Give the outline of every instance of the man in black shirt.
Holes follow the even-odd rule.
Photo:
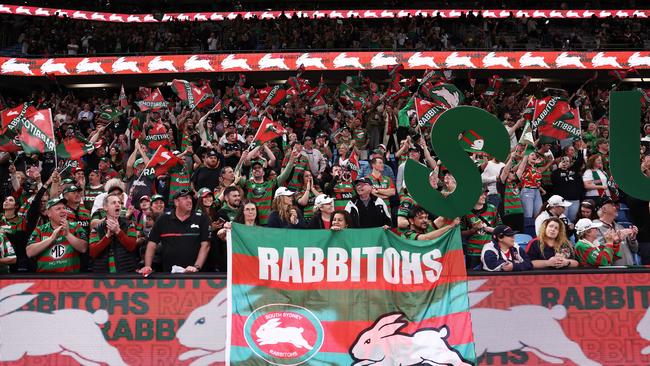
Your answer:
[[[215,150],[210,150],[207,154],[204,160],[204,166],[200,167],[194,174],[192,178],[192,184],[195,191],[201,188],[208,188],[212,191],[218,186],[219,182],[220,171],[221,171],[219,154]]]
[[[200,271],[205,261],[210,248],[209,237],[209,223],[207,217],[195,213],[192,209],[193,204],[191,192],[184,189],[177,192],[174,196],[174,202],[175,210],[169,213],[163,214],[155,223],[150,233],[145,255],[145,266],[138,272],[147,277],[152,271],[151,267],[156,249],[157,243],[161,242],[162,252],[161,256],[163,271],[170,272],[174,265],[184,268],[186,274]]]
[[[229,166],[233,168],[236,166],[241,156],[243,148],[242,144],[237,140],[237,131],[231,131],[226,133],[227,142],[223,146],[222,152],[225,159],[224,166]]]
[[[372,182],[367,178],[362,178],[355,181],[355,189],[357,193],[357,197],[350,201],[346,205],[345,210],[349,212],[356,227],[361,228],[366,228],[388,226],[391,224],[390,212],[385,202],[380,198],[372,195]]]

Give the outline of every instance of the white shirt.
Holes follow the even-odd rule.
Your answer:
[[[505,165],[504,163],[497,163],[491,160],[486,164],[486,165],[484,170],[481,175],[482,183],[487,185],[488,190],[488,194],[498,194],[497,185],[496,183],[501,170]]]
[[[597,174],[601,183],[596,185],[607,185],[608,178],[605,173],[601,170],[596,170],[596,174]],[[583,175],[583,182],[594,181],[594,177],[593,173],[594,171],[588,168]],[[585,194],[588,197],[596,197],[600,195],[597,189],[593,190],[587,190]],[[605,189],[605,193],[608,197],[610,194],[609,189]]]

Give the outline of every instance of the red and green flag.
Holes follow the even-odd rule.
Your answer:
[[[121,86],[119,98],[120,105],[122,108],[126,108],[128,106],[128,102],[124,87],[122,84]]]
[[[425,94],[430,100],[440,102],[446,105],[450,108],[453,108],[461,104],[464,100],[464,93],[459,89],[455,85],[447,83],[437,83],[436,85],[430,86],[430,82],[429,84],[422,87],[421,92],[424,92]]]
[[[533,118],[531,122],[533,129],[536,129],[545,124],[553,124],[555,121],[571,119],[574,117],[568,100],[562,97],[554,96],[548,96],[541,99],[537,99],[535,102],[535,106],[533,114]]]
[[[98,117],[98,123],[102,123],[107,124],[115,121],[124,113],[116,108],[110,105],[102,105],[99,110]]]
[[[484,94],[487,96],[492,96],[496,95],[501,88],[504,79],[502,78],[498,75],[494,75],[488,79],[488,86]]]
[[[415,97],[414,100],[415,109],[418,117],[418,122],[420,126],[432,126],[437,120],[443,112],[449,109],[445,104],[438,102],[432,102],[419,98]]]
[[[325,98],[319,97],[314,100],[310,109],[311,113],[315,115],[322,115],[326,113],[329,107],[326,103],[324,99]]]
[[[268,86],[265,88],[259,89],[258,91],[262,107],[270,106],[274,106],[281,103],[286,99],[287,95],[287,91],[280,85],[276,85],[272,87]]]
[[[39,110],[35,113],[29,116],[23,122],[20,138],[20,142],[24,151],[28,154],[54,152],[56,147],[51,110],[49,109],[45,109],[43,110]]]
[[[462,135],[460,142],[461,146],[465,151],[473,153],[479,153],[483,152],[484,145],[484,141],[483,137],[473,130],[468,130]]]
[[[151,158],[147,166],[148,167],[154,167],[156,176],[165,175],[169,170],[177,165],[182,164],[182,160],[175,155],[163,146],[159,146],[154,153]]]
[[[560,119],[555,121],[551,124],[543,124],[538,127],[538,133],[540,137],[545,137],[557,140],[563,140],[569,138],[580,138],[581,134],[581,128],[579,110],[575,108],[571,110],[572,114],[572,118],[566,119]]]
[[[10,137],[10,136],[6,134],[2,134],[0,137],[0,152],[6,152],[15,153],[23,149],[22,148],[20,142],[19,136]]]
[[[37,112],[37,109],[29,103],[24,103],[14,108],[3,110],[1,113],[1,120],[2,128],[0,129],[0,133],[3,135],[15,136],[19,135],[24,121],[26,121],[29,115],[31,115]]]
[[[195,109],[207,98],[209,98],[207,91],[196,85],[185,80],[174,79],[171,86],[173,91],[174,91],[182,102],[191,109]]]
[[[167,134],[167,130],[164,124],[160,121],[155,125],[149,129],[145,136],[145,143],[149,150],[155,150],[161,146],[166,146],[170,144],[169,135]]]
[[[143,100],[136,103],[138,107],[141,111],[155,111],[168,106],[168,102],[166,102],[162,94],[158,88],[157,88],[152,92]]]
[[[307,231],[246,226],[234,223],[228,239],[230,277],[228,287],[228,339],[225,363],[232,366],[249,365],[445,365],[468,366],[476,362],[469,305],[467,277],[465,269],[460,230],[456,228],[431,241],[412,241],[380,228]]]
[[[288,131],[283,127],[281,123],[274,121],[269,118],[265,116],[262,120],[253,140],[253,145],[258,146],[263,144],[268,141],[272,140],[283,135]]]
[[[339,98],[341,102],[352,107],[353,109],[357,110],[361,110],[365,106],[368,101],[366,96],[362,93],[357,91],[352,88],[347,84],[341,83],[339,87]]]
[[[84,138],[79,136],[67,138],[57,145],[56,150],[58,158],[73,160],[77,160],[81,158],[81,157],[94,151],[95,147],[93,144]]]

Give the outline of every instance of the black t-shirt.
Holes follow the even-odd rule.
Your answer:
[[[223,148],[223,152],[224,154],[234,152],[232,151],[237,151],[241,152],[242,150],[242,144],[238,141],[232,144],[226,142]],[[240,157],[236,155],[231,155],[233,156],[226,157],[224,163],[225,166],[229,166],[234,168],[237,164],[240,158]]]
[[[201,242],[209,242],[209,223],[207,217],[193,212],[190,217],[184,221],[180,221],[176,216],[174,211],[163,215],[157,220],[152,229],[149,236],[149,240],[157,243],[161,243],[162,253],[161,255],[163,271],[170,272],[173,265],[177,265],[184,268],[195,264],[199,251]]]
[[[201,167],[195,173],[192,179],[194,186],[197,190],[201,188],[210,188],[208,189],[213,190],[218,186],[219,182],[220,173],[221,169],[219,167],[215,168]]]

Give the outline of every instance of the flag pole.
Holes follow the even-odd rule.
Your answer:
[[[143,169],[139,176],[136,180],[137,181],[141,181],[141,178],[146,170],[149,166],[151,159],[149,159],[149,160]],[[160,145],[156,150],[152,156],[155,156],[162,145]]]
[[[57,153],[56,134],[54,128],[52,115],[51,110],[51,108],[48,108],[49,115],[52,131],[54,142],[54,151],[55,166],[55,170],[58,170],[58,158]]]

